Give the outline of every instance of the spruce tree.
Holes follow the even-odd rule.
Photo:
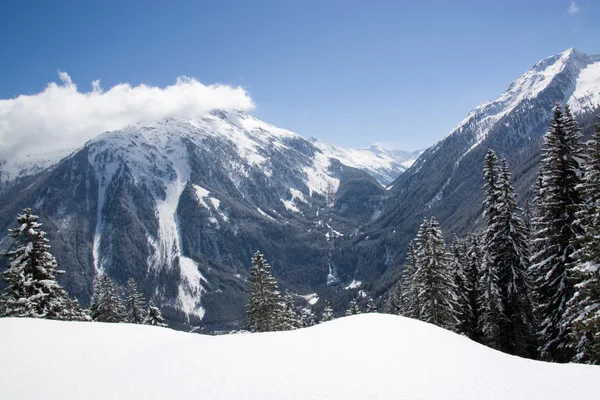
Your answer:
[[[468,336],[472,340],[482,342],[482,334],[479,328],[479,322],[481,318],[481,304],[480,306],[481,290],[479,280],[481,267],[483,262],[484,252],[481,236],[481,234],[476,233],[469,236],[466,241],[467,245],[464,274],[465,278],[465,286],[464,290],[468,291],[467,296],[468,307],[463,310],[463,314],[461,320],[461,332]]]
[[[459,321],[457,328],[457,332],[467,335],[469,330],[468,323],[470,321],[472,313],[471,306],[469,299],[472,290],[466,276],[467,258],[467,250],[465,242],[455,235],[451,247],[451,254],[450,269],[453,274],[454,285],[456,286],[457,306],[456,310]]]
[[[410,318],[420,319],[421,307],[418,294],[419,290],[415,283],[415,277],[418,267],[418,261],[417,250],[413,241],[410,241],[409,247],[401,281],[401,291],[398,297],[401,301],[403,306],[401,312],[402,315]],[[416,238],[418,244],[420,245],[426,234],[426,232],[429,226],[429,221],[425,220],[422,224]]]
[[[308,327],[312,326],[316,324],[315,317],[314,313],[310,307],[306,307],[301,309],[301,325],[304,327]]]
[[[360,314],[361,312],[358,306],[356,299],[352,299],[349,304],[349,306],[346,312],[347,317],[348,316]]]
[[[126,308],[126,322],[137,324],[142,324],[145,318],[144,304],[145,302],[143,295],[138,291],[136,282],[133,278],[129,278],[127,282],[126,291],[125,310]]]
[[[154,305],[152,301],[149,304],[143,324],[148,325],[164,327],[168,326],[164,323],[164,319],[161,312],[159,308]]]
[[[297,313],[294,307],[292,296],[287,291],[282,300],[283,304],[282,312],[278,322],[277,330],[283,331],[288,330],[293,330],[302,327],[302,323],[301,318]]]
[[[249,328],[252,332],[260,332],[275,331],[280,329],[284,311],[283,300],[278,289],[277,282],[271,273],[271,268],[261,253],[257,251],[252,258],[252,266],[250,269],[250,284],[249,303],[247,307],[247,316]]]
[[[21,317],[42,318],[62,320],[88,320],[86,313],[80,308],[76,300],[71,300],[65,290],[56,280],[56,275],[65,272],[59,270],[55,259],[49,250],[50,246],[45,232],[41,229],[42,224],[38,222],[38,216],[32,214],[31,209],[27,208],[17,218],[18,228],[10,229],[10,235],[14,240],[12,249],[5,254],[10,261],[9,266],[2,276],[8,285],[0,298],[0,311],[3,317]]]
[[[418,299],[421,309],[419,319],[423,321],[431,323],[449,330],[455,330],[458,324],[457,311],[458,306],[455,286],[452,273],[449,268],[450,258],[445,246],[443,235],[435,217],[427,223],[423,237],[419,239],[419,246],[417,250],[417,270],[415,274],[413,283],[418,291]]]
[[[592,364],[600,364],[600,122],[596,127],[591,140],[587,143],[583,182],[580,186],[583,206],[578,213],[578,223],[583,229],[578,239],[581,247],[575,254],[576,262],[568,269],[568,277],[575,286],[575,292],[567,304],[567,310],[564,317],[566,326],[571,328],[569,339],[574,349],[574,361]]]
[[[373,299],[369,296],[366,303],[366,313],[375,313],[377,312],[377,308]]]
[[[116,285],[107,274],[102,274],[96,281],[94,287],[94,293],[90,310],[91,317],[94,321],[116,323],[125,321],[125,311],[122,299],[119,295]]]
[[[384,312],[389,314],[398,315],[405,315],[405,301],[403,296],[402,279],[400,279],[389,289],[384,306]]]
[[[325,306],[323,310],[320,322],[325,322],[333,320],[335,318],[333,309],[329,301],[326,301]]]
[[[540,340],[539,352],[542,358],[549,361],[568,362],[574,358],[574,351],[568,338],[572,335],[571,327],[563,318],[569,301],[575,293],[573,282],[567,278],[568,267],[575,261],[574,256],[578,249],[577,240],[582,233],[577,221],[577,215],[582,203],[579,189],[582,169],[580,162],[584,157],[581,147],[580,132],[567,106],[563,112],[560,106],[556,106],[544,139],[536,204],[536,216],[533,221],[535,251],[532,257],[532,274],[535,280],[537,312],[541,319],[539,336]]]
[[[528,357],[535,357],[535,343],[532,339],[535,333],[535,326],[531,296],[532,288],[528,270],[530,266],[530,248],[525,225],[520,216],[521,211],[518,207],[510,179],[507,163],[503,158],[498,183],[497,215],[490,228],[493,233],[492,242],[496,252],[494,262],[498,275],[498,284],[502,301],[503,318],[499,319],[499,350],[511,354]]]

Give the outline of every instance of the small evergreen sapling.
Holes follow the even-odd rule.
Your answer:
[[[97,278],[94,287],[94,294],[90,310],[91,317],[94,321],[116,323],[125,321],[125,311],[122,299],[121,298],[118,293],[116,285],[107,274],[104,274]]]
[[[164,319],[161,312],[159,308],[154,305],[152,301],[149,304],[145,319],[144,318],[143,324],[148,325],[164,327],[168,326],[164,323]]]

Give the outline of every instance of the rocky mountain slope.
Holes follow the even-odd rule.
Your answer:
[[[409,241],[414,237],[423,218],[435,216],[439,219],[448,241],[454,233],[461,235],[476,228],[480,225],[483,180],[481,171],[485,154],[490,148],[508,159],[521,202],[532,197],[532,187],[537,175],[540,146],[553,108],[557,102],[568,103],[586,131],[590,131],[600,104],[600,55],[588,55],[570,48],[564,52],[540,61],[513,83],[496,100],[480,104],[454,129],[435,145],[425,151],[413,165],[393,183],[388,202],[382,214],[365,232],[368,241],[359,237],[348,246],[352,248],[365,247],[369,252],[379,255],[377,264],[353,265],[361,280],[372,281],[384,272],[397,272],[405,256]],[[383,254],[394,253],[392,261],[386,263]]]
[[[0,208],[0,227],[4,233],[21,207],[30,206],[42,217],[54,246],[54,254],[67,273],[63,280],[67,288],[85,304],[90,302],[93,278],[104,271],[121,284],[133,276],[147,295],[163,306],[166,315],[175,323],[221,329],[237,328],[243,320],[247,271],[251,254],[259,248],[265,254],[285,286],[296,292],[305,292],[340,281],[330,259],[335,240],[374,218],[381,210],[386,191],[368,172],[376,171],[385,184],[397,176],[410,161],[380,149],[359,151],[316,145],[296,134],[267,124],[241,111],[216,111],[201,118],[187,120],[169,119],[127,127],[122,130],[102,134],[57,164],[35,174],[36,168],[18,170],[18,179],[6,180]],[[362,162],[350,164],[336,156],[357,153],[363,156]]]

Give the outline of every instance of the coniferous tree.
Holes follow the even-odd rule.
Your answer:
[[[334,312],[329,301],[326,301],[324,310],[323,310],[320,322],[325,322],[330,321],[334,319]]]
[[[164,327],[168,326],[164,323],[164,319],[161,312],[159,308],[154,305],[152,301],[150,301],[143,324],[148,325]]]
[[[66,291],[56,280],[56,275],[65,272],[59,270],[55,259],[49,251],[50,247],[46,234],[41,228],[42,224],[38,222],[38,217],[32,214],[31,209],[27,208],[17,218],[18,228],[10,229],[10,235],[14,240],[13,249],[6,253],[10,263],[2,278],[9,284],[0,298],[0,311],[3,317],[21,317],[42,318],[64,320],[89,320],[86,314],[79,306],[77,301],[70,299]]]
[[[358,306],[356,299],[352,299],[350,302],[349,307],[346,312],[347,317],[348,316],[360,314],[361,312]]]
[[[366,313],[375,313],[377,312],[377,308],[373,299],[369,296],[367,299],[366,306]]]
[[[568,107],[563,112],[560,106],[556,106],[545,137],[539,175],[536,216],[533,222],[535,251],[532,257],[532,274],[535,280],[537,312],[540,316],[540,356],[545,360],[561,362],[568,362],[574,358],[574,350],[569,339],[572,333],[571,327],[564,318],[567,303],[572,297],[575,291],[573,282],[567,277],[568,268],[575,262],[574,255],[578,249],[578,239],[582,233],[577,221],[577,215],[582,203],[579,189],[582,169],[580,163],[584,158],[581,146],[580,132]]]
[[[126,313],[126,322],[137,324],[143,324],[145,317],[144,305],[145,301],[143,295],[138,291],[136,282],[133,278],[129,278],[127,282],[126,291],[126,299],[125,303]]]
[[[409,318],[420,319],[421,307],[419,300],[419,288],[416,286],[415,277],[418,267],[418,259],[417,250],[413,241],[410,241],[409,247],[401,281],[401,291],[398,296],[401,301],[403,306],[401,312],[401,314]],[[425,237],[429,225],[429,221],[425,220],[422,224],[416,238],[417,244],[420,246]]]
[[[293,330],[302,327],[302,322],[301,318],[295,310],[293,300],[291,295],[287,291],[282,300],[283,304],[281,315],[278,321],[278,325],[276,330],[284,331],[285,330]]]
[[[467,279],[466,275],[467,255],[466,243],[455,235],[451,248],[450,270],[453,274],[454,283],[456,287],[457,303],[457,308],[456,310],[459,323],[456,330],[459,333],[467,334],[467,328],[466,324],[470,319],[471,312],[469,298],[471,292],[470,283]]]
[[[498,181],[497,213],[490,229],[493,233],[492,241],[495,252],[494,264],[498,274],[498,284],[502,301],[503,316],[499,321],[499,350],[511,354],[529,357],[535,356],[535,343],[532,339],[535,333],[535,327],[531,294],[532,288],[528,270],[530,265],[529,261],[530,255],[529,243],[525,226],[520,216],[511,182],[506,159],[503,158]]]
[[[470,338],[475,341],[482,342],[482,335],[478,325],[481,318],[481,308],[480,303],[481,293],[479,280],[480,272],[483,261],[483,247],[480,234],[472,234],[467,239],[467,246],[466,263],[464,273],[466,283],[464,290],[468,291],[467,296],[468,307],[463,310],[463,315],[461,321],[461,331]]]
[[[418,291],[418,300],[421,308],[419,319],[423,321],[432,323],[449,330],[455,330],[458,324],[457,311],[458,306],[455,286],[452,274],[449,267],[450,258],[446,249],[443,236],[436,219],[433,216],[427,224],[423,237],[419,239],[419,246],[417,250],[417,270],[414,276],[414,284]]]
[[[600,364],[600,123],[595,126],[595,131],[591,139],[587,144],[583,182],[580,186],[583,206],[578,213],[578,223],[583,229],[578,239],[581,247],[575,254],[576,262],[568,269],[568,276],[575,286],[575,293],[567,304],[567,310],[565,314],[565,324],[572,329],[569,337],[575,352],[574,361],[592,364]]]
[[[387,293],[386,299],[384,303],[384,312],[389,314],[398,315],[404,315],[405,311],[405,302],[403,296],[402,279],[399,279],[389,290]]]
[[[96,281],[94,287],[94,293],[90,310],[91,317],[94,321],[116,323],[125,321],[125,310],[123,302],[118,293],[117,286],[107,274],[102,274]]]
[[[308,327],[312,326],[316,324],[315,320],[315,316],[311,308],[310,307],[306,307],[301,310],[301,325],[304,327]]]
[[[250,269],[250,285],[251,283],[249,303],[247,307],[247,315],[249,327],[252,332],[260,332],[275,331],[280,329],[284,311],[283,300],[278,288],[277,282],[271,273],[271,268],[261,253],[257,251],[252,258],[252,266]]]

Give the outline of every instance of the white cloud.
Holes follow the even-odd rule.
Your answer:
[[[575,1],[571,1],[570,6],[567,11],[568,11],[568,13],[572,15],[577,14],[580,10],[580,8]]]
[[[249,110],[253,108],[254,104],[249,94],[243,88],[224,85],[205,85],[192,78],[179,77],[175,84],[163,88],[143,85],[133,87],[126,83],[117,84],[104,92],[98,80],[92,82],[92,91],[82,93],[66,72],[59,71],[60,84],[51,81],[42,92],[32,95],[21,95],[12,99],[0,99],[0,159],[10,160],[20,158],[24,155],[62,150],[81,146],[88,140],[105,131],[119,129],[127,125],[143,121],[155,120],[171,116],[178,117],[192,117],[201,115],[215,109],[236,109]]]

